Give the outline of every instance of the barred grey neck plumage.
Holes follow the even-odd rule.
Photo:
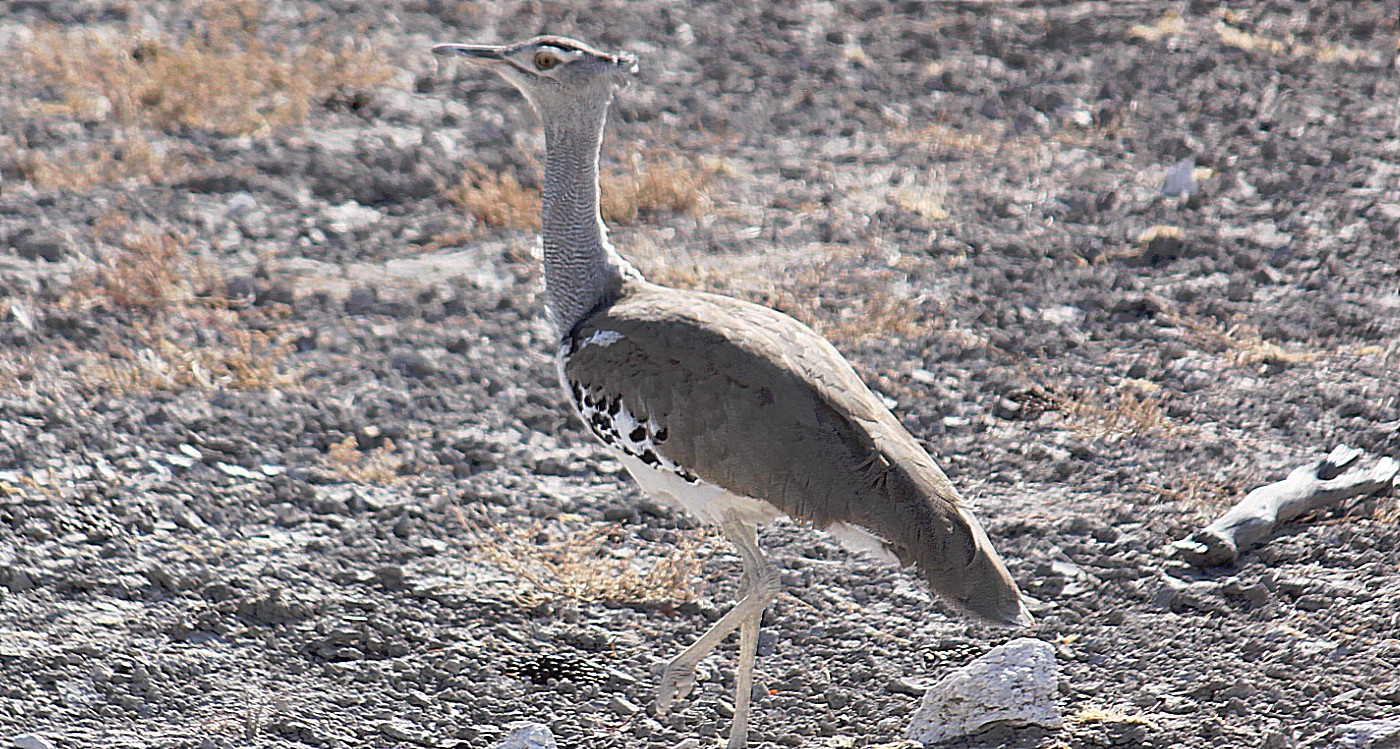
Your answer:
[[[546,140],[546,158],[542,204],[542,233],[547,305],[558,336],[563,337],[603,301],[617,294],[624,278],[640,275],[609,243],[599,207],[599,161],[602,137],[611,96],[602,100],[574,102],[574,106],[553,108],[549,117],[543,117]]]

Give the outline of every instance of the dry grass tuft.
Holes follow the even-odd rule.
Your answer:
[[[48,29],[38,31],[22,53],[22,64],[55,93],[57,100],[43,107],[51,115],[94,121],[110,119],[126,130],[148,128],[169,132],[191,127],[227,135],[247,135],[303,123],[314,108],[343,91],[378,86],[391,80],[392,70],[377,46],[310,38],[303,46],[289,47],[269,43],[258,38],[264,12],[258,0],[209,0],[197,7],[198,23],[184,37],[153,37],[134,26],[109,36],[89,30],[72,31]]]
[[[264,9],[258,0],[206,0],[196,6],[192,26],[161,34],[133,24],[115,29],[90,26],[75,29],[39,28],[20,50],[8,75],[46,89],[49,98],[23,111],[25,117],[111,124],[99,132],[99,143],[50,153],[33,151],[19,155],[22,177],[38,186],[85,191],[99,184],[128,180],[157,183],[180,176],[194,159],[187,147],[171,137],[191,128],[226,135],[265,135],[277,129],[301,125],[317,107],[354,97],[354,93],[389,82],[394,73],[377,41],[325,39],[312,32],[297,46],[268,43],[260,37]]]
[[[1071,717],[1071,721],[1081,723],[1105,723],[1137,725],[1153,729],[1158,727],[1156,723],[1146,716],[1117,707],[1100,707],[1091,705],[1083,708]]]
[[[142,137],[122,138],[115,141],[84,145],[68,151],[52,155],[31,151],[20,160],[19,169],[24,179],[38,186],[85,192],[100,184],[133,180],[146,183],[155,183],[175,178],[187,172],[187,158],[174,149],[166,148]]]
[[[590,603],[609,602],[628,604],[647,602],[681,602],[695,599],[690,583],[699,574],[700,564],[696,553],[698,542],[686,538],[671,552],[651,560],[650,566],[641,571],[637,564],[637,551],[623,544],[634,540],[618,524],[597,524],[550,534],[539,522],[515,532],[498,527],[482,528],[458,509],[459,520],[467,530],[479,539],[478,547],[489,562],[517,578],[522,585],[515,591],[516,603],[529,608],[552,600],[569,599]]]
[[[351,483],[364,484],[387,484],[399,480],[399,470],[404,463],[403,459],[395,454],[396,448],[392,440],[386,439],[382,445],[367,451],[360,451],[357,438],[353,435],[338,443],[331,445],[325,460],[326,467],[334,474]]]
[[[1243,16],[1223,6],[1208,15],[1216,19],[1212,25],[1206,18],[1195,19],[1197,23],[1175,11],[1168,11],[1151,24],[1137,24],[1128,30],[1127,38],[1152,42],[1193,34],[1193,25],[1199,35],[1208,27],[1224,45],[1276,56],[1307,57],[1322,63],[1342,63],[1353,64],[1364,61],[1377,62],[1371,53],[1363,49],[1328,43],[1314,45],[1300,41],[1291,32],[1277,38],[1243,28],[1246,24]]]
[[[999,145],[984,132],[968,132],[943,124],[933,124],[914,130],[902,130],[892,133],[892,140],[899,142],[918,143],[928,146],[936,153],[957,153],[988,154],[996,151]]]
[[[605,220],[616,225],[636,224],[654,216],[669,213],[703,214],[711,206],[705,189],[716,172],[692,158],[657,152],[634,155],[630,170],[612,170],[601,178],[600,210]],[[513,173],[492,171],[478,163],[469,163],[461,181],[448,192],[447,197],[485,226],[539,231],[541,191],[537,188],[524,186]]]
[[[64,306],[85,308],[99,302],[127,309],[152,310],[201,301],[217,306],[223,303],[219,298],[223,284],[222,276],[209,260],[198,257],[189,248],[190,236],[148,225],[121,232],[115,252],[102,260],[93,271],[76,274],[72,288],[63,302]]]
[[[470,162],[459,184],[449,190],[447,197],[483,225],[496,228],[511,228],[529,231],[539,231],[541,194],[538,188],[523,186],[511,172],[495,172],[478,163]]]
[[[210,314],[215,321],[205,334],[206,341],[198,344],[172,338],[170,331],[159,326],[139,326],[134,329],[136,344],[113,344],[104,360],[85,367],[81,373],[90,384],[122,394],[158,390],[200,389],[205,390],[266,390],[293,384],[295,379],[283,372],[281,363],[294,349],[289,343],[271,334],[241,327],[228,312]]]
[[[891,203],[902,209],[918,215],[935,222],[945,221],[951,216],[944,206],[947,198],[947,185],[935,185],[903,189],[892,192],[888,197]]]
[[[654,151],[633,154],[629,171],[615,172],[603,181],[600,207],[605,220],[618,224],[634,224],[650,216],[668,213],[686,213],[700,216],[711,207],[706,189],[715,172],[691,157]]]
[[[1166,416],[1164,399],[1151,393],[1152,387],[1142,387],[1143,383],[1131,382],[1137,387],[1119,387],[1106,392],[1081,394],[1072,396],[1056,394],[1051,395],[1057,408],[1074,432],[1089,439],[1099,440],[1146,435],[1154,433],[1179,434],[1186,430]]]
[[[1204,518],[1213,517],[1223,509],[1232,505],[1240,499],[1241,491],[1237,485],[1214,479],[1204,478],[1198,474],[1178,473],[1178,475],[1170,477],[1168,485],[1148,485],[1161,498],[1179,503],[1196,511]]]
[[[1185,330],[1189,338],[1212,347],[1218,347],[1226,351],[1229,361],[1235,365],[1257,369],[1280,365],[1288,365],[1312,361],[1320,357],[1321,353],[1314,351],[1290,351],[1275,343],[1264,338],[1257,327],[1239,323],[1228,326],[1220,322],[1190,314],[1171,312],[1166,318],[1173,324]]]
[[[1251,51],[1258,51],[1277,56],[1306,57],[1324,63],[1339,62],[1353,64],[1367,59],[1369,55],[1365,50],[1333,44],[1312,45],[1298,41],[1291,33],[1282,39],[1273,38],[1248,31],[1231,24],[1226,18],[1222,18],[1214,27],[1215,32],[1223,44]]]
[[[123,216],[115,215],[104,220],[96,230],[98,242],[112,245],[111,251],[89,270],[75,272],[71,286],[59,301],[59,309],[89,317],[106,315],[104,350],[82,353],[91,359],[78,367],[79,378],[88,386],[121,393],[187,389],[262,390],[292,385],[295,377],[284,372],[286,359],[294,351],[287,335],[278,331],[275,315],[265,310],[234,310],[224,293],[224,276],[212,261],[193,249],[189,236],[153,225],[132,226]]]
[[[1127,39],[1138,39],[1150,42],[1154,42],[1166,37],[1177,36],[1187,31],[1187,24],[1181,15],[1175,11],[1168,11],[1150,25],[1140,24],[1132,26],[1127,33]]]

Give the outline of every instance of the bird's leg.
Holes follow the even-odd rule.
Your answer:
[[[742,622],[740,629],[740,641],[735,679],[735,711],[729,739],[725,749],[743,749],[746,743],[748,731],[748,723],[753,685],[753,674],[756,658],[759,628],[762,617],[761,609],[755,616]]]
[[[687,696],[693,687],[695,666],[735,629],[742,630],[736,679],[735,717],[728,748],[737,749],[746,745],[747,723],[752,687],[752,676],[756,652],[758,629],[763,612],[778,594],[780,581],[777,572],[764,556],[758,546],[755,526],[730,515],[720,527],[740,554],[744,567],[745,583],[742,587],[740,600],[698,640],[670,662],[664,670],[658,693],[658,711],[664,714],[674,702]]]

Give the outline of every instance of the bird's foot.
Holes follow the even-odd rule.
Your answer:
[[[667,665],[662,674],[658,690],[657,707],[658,713],[665,715],[674,704],[686,698],[694,688],[696,679],[694,666],[673,661]]]

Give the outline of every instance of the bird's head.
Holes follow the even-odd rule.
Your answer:
[[[636,57],[627,53],[605,53],[577,40],[556,36],[539,36],[519,43],[504,45],[444,44],[433,46],[433,53],[442,56],[460,56],[468,61],[494,70],[520,90],[543,117],[582,102],[608,102],[615,88],[626,86],[629,75],[637,71]]]

